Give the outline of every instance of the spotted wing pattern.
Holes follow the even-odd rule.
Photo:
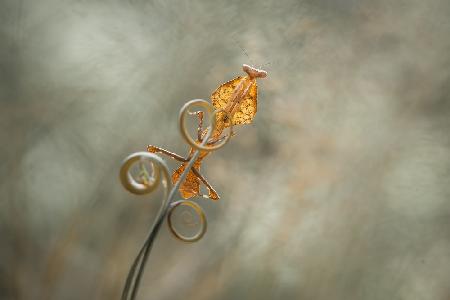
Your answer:
[[[244,88],[251,84],[249,91],[241,103],[239,108],[232,117],[232,125],[247,124],[251,123],[256,113],[257,107],[257,88],[256,81],[250,81],[248,77],[238,77],[221,85],[211,94],[211,99],[213,106],[217,109],[225,109],[232,100],[234,94],[237,87],[242,83]],[[225,128],[230,126],[229,120],[224,119],[225,115],[224,113],[217,113],[216,128]]]
[[[256,80],[250,83],[251,85],[248,93],[241,103],[240,105],[240,109],[234,114],[233,119],[233,125],[247,124],[251,123],[256,113],[257,109],[257,87]]]
[[[199,194],[199,188],[200,183],[199,180],[195,174],[191,171],[189,171],[184,182],[182,184],[179,189],[181,196],[185,199],[187,199],[195,196]],[[176,169],[172,175],[172,182],[175,184],[179,179],[179,178],[184,171],[186,167],[186,163],[184,163],[177,169]]]
[[[197,176],[191,169],[187,175],[185,181],[181,185],[179,189],[181,196],[186,199],[200,195],[200,184],[201,180]],[[174,185],[178,181],[185,169],[188,162],[182,164],[179,168],[174,171],[172,175],[172,181]],[[210,153],[202,151],[192,167],[199,171],[200,171],[201,163],[204,157],[205,157]],[[215,200],[219,199],[218,195],[213,189],[206,186],[208,190],[208,195],[210,199]],[[194,149],[191,147],[189,157],[194,153]]]

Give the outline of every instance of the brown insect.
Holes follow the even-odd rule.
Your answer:
[[[212,145],[224,139],[224,137],[220,137],[224,129],[233,125],[248,124],[252,122],[257,110],[257,87],[256,78],[263,78],[267,76],[267,72],[244,64],[243,71],[247,73],[247,76],[240,76],[219,86],[211,95],[211,101],[215,109],[220,110],[216,115],[216,123],[211,136],[206,145]],[[187,176],[185,180],[180,186],[179,190],[182,197],[186,199],[196,196],[201,196],[215,200],[219,200],[219,195],[203,176],[199,173],[202,161],[210,152],[206,151],[201,152]],[[181,166],[175,170],[172,176],[173,183],[177,183],[186,166],[195,151],[191,146],[187,159],[179,155],[159,147],[148,145],[147,151],[153,153],[163,153],[176,160],[182,162]],[[190,113],[198,116],[197,142],[201,143],[208,129],[203,129],[203,111]],[[200,181],[204,184],[208,191],[208,195],[200,195]]]

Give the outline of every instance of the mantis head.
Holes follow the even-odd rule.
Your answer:
[[[257,69],[246,64],[243,64],[243,71],[247,73],[250,79],[257,78],[264,78],[267,76],[267,72],[263,70]]]

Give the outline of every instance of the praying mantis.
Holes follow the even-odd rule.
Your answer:
[[[165,196],[158,214],[144,243],[130,268],[122,293],[121,299],[135,299],[145,266],[154,241],[166,216],[169,228],[176,238],[186,242],[194,242],[200,240],[206,232],[207,225],[206,216],[200,206],[193,201],[187,199],[197,196],[218,200],[219,195],[200,172],[200,168],[203,160],[209,153],[223,146],[234,134],[232,129],[234,125],[242,125],[251,123],[257,111],[257,86],[256,79],[267,77],[267,72],[244,64],[242,69],[247,75],[238,77],[219,86],[211,95],[211,103],[200,99],[191,100],[180,109],[179,122],[181,134],[190,146],[189,154],[185,157],[156,146],[148,145],[147,152],[136,152],[125,158],[120,169],[120,179],[123,186],[131,193],[141,195],[149,193],[155,190],[161,181],[165,187]],[[193,235],[182,234],[176,227],[172,221],[174,212],[181,207],[188,208],[198,216],[199,222],[191,225],[200,225],[200,230]],[[186,114],[196,115],[198,119],[197,137],[193,140],[184,123]],[[162,153],[182,163],[171,175],[168,168],[163,159],[152,153]],[[202,106],[210,115],[210,123],[208,127],[203,128],[204,111],[188,111],[191,106]],[[140,172],[137,179],[132,173],[134,164],[138,162],[140,166]],[[149,162],[152,166],[153,171],[150,177],[143,162]],[[204,185],[208,191],[208,195],[200,195],[200,184]],[[172,201],[178,191],[185,200]],[[221,135],[226,128],[228,128],[228,134]]]
[[[242,68],[247,75],[237,77],[219,86],[211,95],[211,101],[214,107],[217,111],[215,125],[212,133],[206,143],[207,146],[212,146],[224,139],[221,135],[224,130],[233,125],[242,125],[251,123],[257,111],[257,84],[256,79],[267,77],[267,72],[244,64]],[[218,194],[205,178],[200,172],[200,169],[203,159],[211,152],[202,150],[188,173],[184,182],[180,185],[179,192],[184,199],[188,199],[192,197],[199,196],[216,200],[220,198]],[[159,153],[164,154],[182,163],[172,174],[172,182],[176,184],[196,150],[191,147],[188,156],[184,157],[177,154],[156,146],[148,145],[147,151],[151,153]],[[203,129],[203,111],[189,112],[198,118],[197,138],[196,143],[203,143],[208,129]],[[204,183],[209,195],[200,195],[200,183]]]

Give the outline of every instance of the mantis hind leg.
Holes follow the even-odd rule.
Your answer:
[[[147,151],[151,153],[161,153],[166,155],[178,161],[183,162],[188,162],[189,160],[177,154],[164,149],[156,146],[150,145],[147,146]]]
[[[204,195],[202,195],[203,197],[212,199],[213,200],[217,200],[220,198],[216,191],[215,190],[209,183],[200,173],[196,168],[192,168],[191,170],[195,175],[206,187],[208,191],[208,196]]]
[[[206,187],[208,191],[208,196],[202,195],[203,197],[212,199],[213,200],[217,200],[220,198],[215,190],[209,183],[200,173],[197,169],[193,167],[191,171]],[[161,153],[166,155],[174,159],[184,163],[188,162],[189,160],[177,154],[156,146],[148,145],[147,151],[153,153]],[[179,176],[184,169],[184,166],[181,167],[175,171],[172,177],[173,182],[177,181]],[[192,194],[187,197],[193,196]]]

